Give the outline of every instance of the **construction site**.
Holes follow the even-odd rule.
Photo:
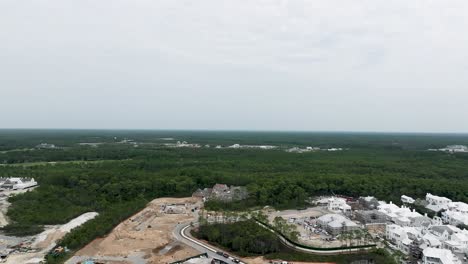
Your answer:
[[[159,198],[150,202],[146,208],[121,223],[109,234],[103,238],[98,238],[77,252],[66,264],[76,264],[88,260],[103,262],[111,264],[128,264],[133,263],[137,264],[150,263],[170,263],[196,255],[201,254],[198,251],[176,240],[173,232],[177,225],[184,223],[196,222],[198,218],[198,211],[202,204],[202,200],[198,198]]]
[[[345,207],[346,203],[344,201],[334,198],[324,198],[323,204],[302,210],[293,210],[277,211],[270,208],[265,209],[264,212],[267,216],[270,224],[274,225],[275,218],[280,217],[283,219],[299,233],[298,242],[304,245],[320,248],[333,248],[351,245],[358,245],[365,244],[364,237],[357,236],[353,237],[350,234],[366,233],[360,224],[348,218],[348,207]]]
[[[96,217],[98,214],[94,212],[90,212],[81,215],[74,219],[63,225],[47,226],[44,231],[37,235],[26,237],[17,237],[0,235],[0,251],[2,254],[2,262],[8,264],[19,264],[17,263],[34,264],[43,263],[45,256],[51,251],[60,253],[67,250],[63,248],[57,247],[57,241],[64,237],[69,232],[73,229]]]

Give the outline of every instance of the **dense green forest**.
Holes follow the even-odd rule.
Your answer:
[[[164,196],[188,196],[198,188],[210,187],[216,183],[247,186],[250,194],[247,201],[225,205],[213,203],[208,205],[213,208],[242,209],[252,206],[270,205],[280,208],[302,207],[307,197],[334,193],[355,196],[373,195],[381,199],[397,201],[402,193],[421,199],[428,192],[462,201],[468,202],[468,155],[425,151],[430,147],[442,147],[448,144],[468,144],[468,135],[444,135],[312,133],[211,132],[165,131],[91,131],[23,131],[5,130],[0,132],[0,160],[11,165],[0,165],[0,177],[33,177],[41,184],[36,190],[9,199],[12,203],[7,215],[13,222],[3,230],[9,234],[24,235],[40,232],[42,225],[64,223],[80,214],[90,211],[97,211],[101,215],[65,237],[61,244],[77,249],[95,237],[103,235],[122,219],[136,212],[152,199]],[[283,148],[273,150],[195,148],[168,148],[160,144],[167,141],[166,137],[202,144],[270,144],[284,147],[299,146],[347,147],[346,151],[330,152],[286,153]],[[32,149],[41,142],[53,143],[61,148],[55,149]],[[116,143],[125,138],[130,138],[138,142],[138,146]],[[80,142],[105,142],[97,147],[78,146]],[[37,162],[72,161],[54,164],[38,163],[21,166],[22,162]]]
[[[258,254],[262,255],[279,252],[281,243],[274,233],[268,231],[268,230],[261,227],[253,220],[246,220],[244,221],[238,222],[231,224],[224,224],[220,223],[200,226],[198,231],[195,233],[198,238],[212,242],[225,248],[227,248],[244,256],[252,254]]]

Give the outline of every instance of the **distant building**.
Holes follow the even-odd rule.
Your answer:
[[[57,147],[54,144],[42,143],[34,147],[37,149],[54,149]]]
[[[33,179],[35,178],[7,178],[0,186],[1,189],[14,190],[20,190],[30,188],[36,186],[37,186],[38,183]]]
[[[446,147],[438,150],[452,153],[464,152],[468,152],[468,147],[463,145],[450,145]]]

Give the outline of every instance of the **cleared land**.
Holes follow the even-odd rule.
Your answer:
[[[97,260],[108,261],[112,260],[115,263],[166,263],[186,258],[200,253],[194,249],[176,241],[173,232],[177,224],[193,222],[197,221],[197,212],[192,212],[192,209],[198,208],[202,205],[201,200],[194,198],[159,198],[150,202],[146,208],[118,225],[111,233],[104,238],[96,239],[85,247],[76,253],[74,257],[67,262],[74,264],[81,260],[90,258]]]
[[[74,228],[78,227],[87,221],[97,216],[97,213],[91,212],[90,213],[86,213],[78,217],[63,225],[53,226],[48,226],[45,231],[35,236],[22,238],[3,236],[0,239],[1,243],[11,249],[12,249],[11,253],[6,260],[5,264],[32,263],[39,263],[43,260],[45,255],[56,246],[56,242],[63,237]]]

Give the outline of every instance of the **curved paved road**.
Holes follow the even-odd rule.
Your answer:
[[[271,232],[275,233],[282,243],[288,247],[289,247],[298,251],[304,252],[307,253],[312,253],[318,255],[335,255],[339,254],[356,252],[360,251],[364,251],[375,248],[375,246],[371,246],[364,248],[347,249],[329,250],[316,250],[297,246],[291,243],[281,236],[276,233],[277,232],[273,230],[267,226],[260,222],[256,221],[257,223],[258,224],[267,229]]]
[[[210,258],[216,258],[224,261],[229,264],[237,264],[234,262],[232,257],[228,258],[223,257],[215,253],[220,250],[212,246],[195,239],[191,236],[189,232],[191,228],[191,224],[184,224],[178,224],[174,230],[173,234],[176,238],[178,240],[190,246],[203,253],[207,253]],[[239,262],[242,263],[246,262]]]

